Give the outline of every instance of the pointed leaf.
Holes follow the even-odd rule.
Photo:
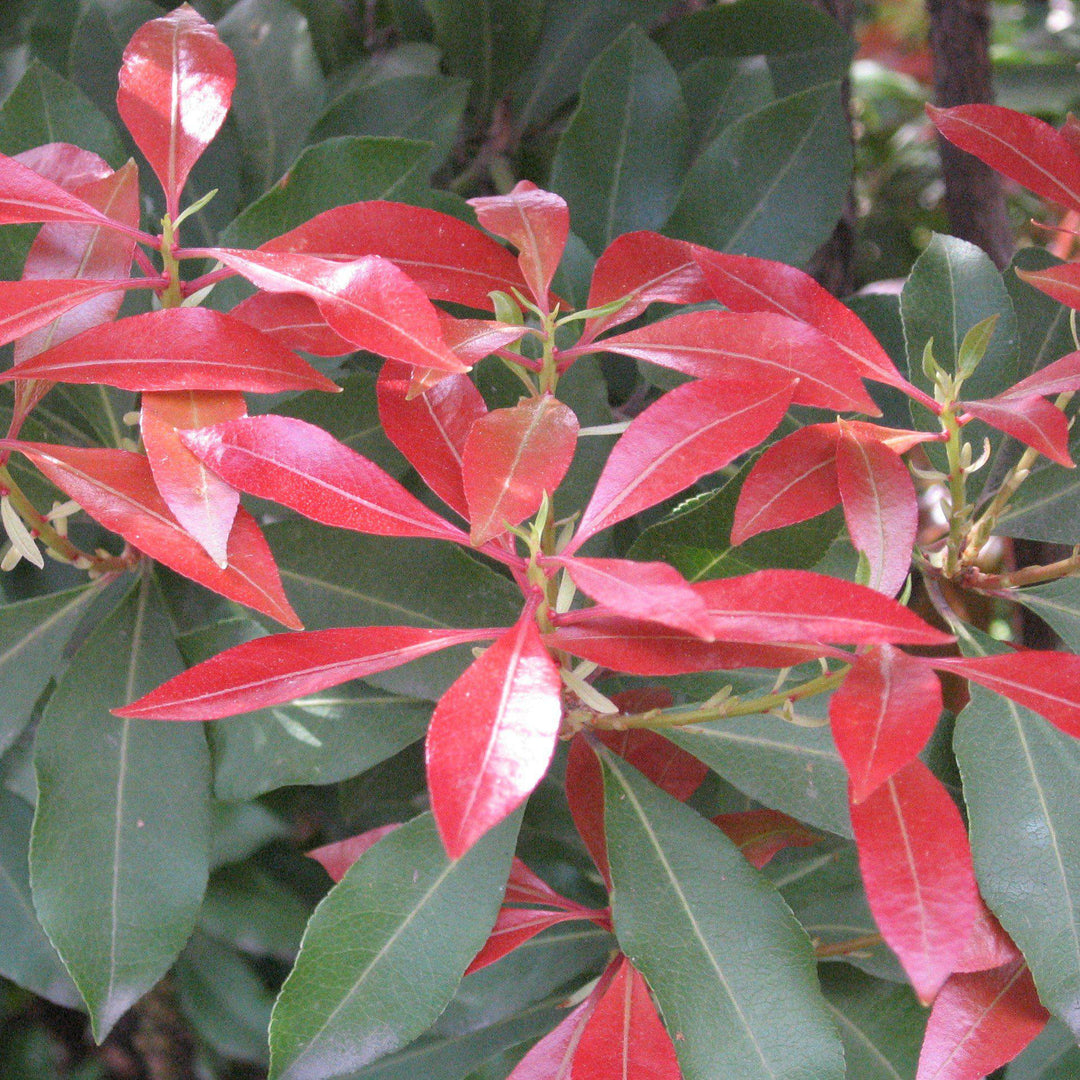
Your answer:
[[[883,937],[898,956],[922,1001],[933,999],[961,957],[978,911],[978,898],[967,835],[961,816],[947,791],[922,762],[916,759],[897,772],[863,802],[851,804],[851,814],[867,898]]]
[[[812,846],[821,840],[820,836],[790,816],[771,809],[762,809],[723,814],[711,819],[739,849],[750,864],[758,870],[768,864],[777,853],[785,848]]]
[[[928,1023],[916,1080],[980,1080],[1018,1055],[1044,1028],[1050,1015],[1039,1001],[1029,969],[1020,958],[1003,967],[990,971],[952,975],[936,999]]]
[[[5,344],[52,322],[65,313],[94,298],[121,291],[133,285],[133,281],[126,279],[104,281],[80,279],[36,280],[31,279],[15,282],[0,282],[0,344]]]
[[[1031,375],[1010,387],[998,396],[997,400],[1008,400],[1039,395],[1047,396],[1080,389],[1080,352],[1071,352],[1037,370]]]
[[[846,432],[836,443],[837,480],[849,534],[854,547],[866,556],[870,569],[869,587],[891,597],[899,592],[908,576],[918,527],[919,511],[917,494],[907,467],[898,455],[882,442],[871,440],[865,442]]]
[[[461,361],[470,366],[525,336],[528,331],[528,327],[505,323],[489,319],[458,319],[439,309],[437,312],[444,339]]]
[[[133,138],[150,163],[165,192],[168,214],[176,218],[180,195],[190,171],[224,121],[236,82],[236,63],[231,51],[220,41],[214,28],[186,3],[169,14],[144,24],[133,36],[124,51],[116,107]]]
[[[834,692],[829,702],[829,715],[835,742],[849,772],[852,800],[857,803],[864,800],[886,780],[920,753],[936,726],[943,706],[940,682],[927,664],[889,645],[881,645],[857,656],[841,687]]]
[[[355,352],[355,345],[329,328],[317,304],[310,297],[295,293],[277,293],[259,292],[236,305],[229,313],[232,317],[258,330],[289,350],[301,350],[320,356],[337,356]]]
[[[790,403],[794,382],[775,380],[770,387],[761,381],[704,379],[675,388],[639,414],[613,448],[568,552],[576,550],[588,537],[679,492],[705,474],[721,468],[737,456],[759,444],[780,422]]]
[[[367,851],[386,836],[401,827],[401,823],[392,823],[370,829],[361,834],[321,846],[306,853],[307,857],[314,859],[324,868],[335,883],[339,882],[355,862]]]
[[[542,905],[565,911],[579,910],[580,906],[562,896],[531,870],[522,860],[515,856],[513,860],[503,899],[503,904]]]
[[[571,1069],[574,1055],[584,1030],[585,1025],[595,1006],[595,999],[591,996],[565,1016],[555,1028],[536,1043],[508,1076],[506,1080],[571,1080]]]
[[[996,400],[964,401],[961,407],[973,416],[1017,439],[1065,467],[1076,467],[1069,453],[1069,423],[1063,411],[1039,396],[1021,397],[1010,396]]]
[[[465,534],[428,509],[385,472],[314,425],[288,417],[263,415],[236,420],[182,435],[184,445],[228,483],[241,490],[282,503],[313,519],[331,525],[379,535],[431,537],[466,542]]]
[[[596,754],[584,735],[578,734],[572,739],[566,764],[565,783],[566,799],[577,831],[610,893],[611,878],[607,855],[604,821],[604,796],[603,773]]]
[[[572,409],[548,394],[525,399],[516,406],[495,410],[475,420],[469,430],[462,455],[463,483],[471,522],[470,539],[476,547],[503,533],[508,525],[516,525],[538,510],[545,495],[551,495],[566,473],[576,448],[578,421]]]
[[[493,964],[546,929],[564,922],[581,920],[583,916],[580,912],[554,911],[504,907],[500,910],[488,940],[473,959],[465,973],[467,975]]]
[[[621,731],[596,731],[593,736],[633,766],[653,783],[679,801],[687,801],[706,779],[708,768],[699,760],[655,731],[640,728]],[[670,696],[664,695],[648,703],[628,700],[628,694],[615,695],[613,700],[623,712],[644,711],[642,706],[665,707],[673,703]]]
[[[426,746],[427,773],[432,807],[445,847],[452,858],[460,858],[477,840],[525,800],[545,773],[554,751],[562,714],[561,683],[557,669],[541,639],[531,612],[527,610],[514,628],[505,632],[444,694],[433,713]]]
[[[980,897],[980,901],[973,929],[955,971],[962,972],[990,971],[1012,963],[1022,957],[1019,950],[996,918]]]

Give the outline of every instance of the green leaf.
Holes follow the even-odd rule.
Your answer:
[[[1073,1080],[1080,1072],[1080,1050],[1075,1037],[1066,1026],[1052,1018],[1046,1028],[1006,1069],[1005,1080]]]
[[[1021,590],[1013,594],[1014,598],[1041,617],[1062,639],[1066,646],[1074,652],[1080,652],[1080,577],[1066,577],[1045,584]]]
[[[718,828],[647,781],[621,759],[601,746],[605,785],[605,828],[613,884],[612,903],[616,936],[622,949],[650,983],[673,1038],[684,1080],[759,1080],[764,1077],[788,1080],[840,1080],[844,1075],[843,1054],[820,993],[811,943],[775,890],[744,858]]]
[[[0,606],[0,683],[4,688],[5,699],[0,716],[0,753],[4,752],[15,740],[29,721],[34,705],[60,667],[64,648],[92,600],[100,594],[100,587],[86,585],[46,596]]]
[[[80,1003],[79,994],[56,952],[38,921],[32,905],[28,865],[28,858],[33,813],[28,805],[11,793],[0,788],[0,976],[42,997],[68,1008],[77,1008]]]
[[[127,1009],[165,973],[192,930],[207,879],[209,760],[204,734],[198,725],[152,723],[114,718],[108,710],[135,699],[182,669],[166,616],[150,576],[144,575],[137,586],[89,637],[56,687],[38,730],[35,757],[38,785],[38,804],[31,851],[31,878],[37,915],[64,960],[90,1010],[95,1035],[100,1041]]]
[[[290,828],[282,819],[261,804],[254,802],[223,802],[214,800],[210,805],[210,867],[214,869],[244,860],[274,840],[290,836]]]
[[[971,699],[957,719],[953,743],[962,778],[976,872],[983,897],[1026,956],[1043,1004],[1068,1024],[1076,1037],[1080,1034],[1080,806],[1075,795],[1080,786],[1080,744],[1028,710],[971,682]],[[983,635],[961,638],[961,645],[967,655],[983,655],[1005,649]]]
[[[1075,349],[1070,326],[1070,309],[1021,279],[1015,271],[1021,270],[1031,272],[1063,264],[1062,260],[1058,259],[1042,248],[1031,247],[1021,249],[1014,255],[1008,271],[1003,275],[1004,284],[1010,296],[1017,319],[1019,365],[1016,373],[1021,377],[1026,377]]]
[[[362,26],[346,7],[336,4],[328,4],[321,0],[290,0],[294,7],[301,11],[307,20],[312,42],[324,71],[328,74],[343,67],[363,54]]]
[[[802,265],[831,233],[839,217],[851,178],[852,151],[838,83],[826,83],[774,102],[730,124],[700,154],[687,175],[673,213],[663,230],[666,234],[723,250]]]
[[[703,147],[711,142],[723,128],[737,120],[773,102],[776,97],[770,72],[764,57],[735,58],[706,56],[690,65],[679,74],[684,97],[690,111],[691,132],[695,147]]]
[[[551,170],[550,186],[566,198],[575,230],[595,254],[605,249],[614,237],[631,230],[660,228],[672,209],[689,160],[690,147],[688,115],[676,74],[660,51],[637,26],[631,25],[588,67],[577,108],[559,144]]]
[[[430,1026],[449,1002],[470,960],[485,940],[495,919],[509,867],[520,817],[516,814],[487,834],[458,862],[448,860],[430,814],[424,814],[391,833],[362,856],[322,901],[311,919],[296,963],[275,1005],[270,1031],[272,1080],[322,1080],[366,1065],[405,1045]]]

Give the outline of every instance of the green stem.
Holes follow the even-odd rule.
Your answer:
[[[944,570],[947,577],[956,576],[960,566],[960,555],[966,533],[969,515],[966,499],[966,477],[963,464],[961,431],[951,402],[945,404],[940,417],[944,429],[947,435],[946,450],[949,467],[949,485],[951,500],[946,558]]]

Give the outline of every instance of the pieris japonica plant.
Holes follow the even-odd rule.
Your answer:
[[[312,852],[336,883],[314,911],[269,1019],[270,1076],[286,1080],[365,1076],[414,1042],[416,1077],[447,1003],[526,956],[541,942],[561,974],[516,1018],[502,1077],[678,1080],[835,1080],[902,1073],[864,1072],[834,1000],[871,992],[897,1015],[912,1079],[975,1080],[1013,1059],[1055,1016],[1080,1034],[1080,873],[1075,783],[1080,776],[1080,661],[1069,652],[1010,649],[965,620],[965,597],[1027,604],[1076,640],[1078,556],[1037,567],[990,561],[1003,536],[1078,541],[1068,402],[1080,385],[1080,357],[1056,302],[1080,308],[1080,266],[1032,266],[1008,287],[970,246],[939,236],[918,263],[899,303],[910,368],[905,373],[859,315],[794,267],[644,231],[619,234],[597,258],[585,306],[575,309],[553,284],[573,225],[564,199],[529,182],[470,202],[475,219],[382,200],[333,207],[256,247],[189,245],[185,182],[230,109],[236,65],[212,26],[186,5],[139,28],[125,52],[116,107],[165,195],[160,231],[143,231],[140,171],[59,142],[0,160],[0,224],[40,223],[20,280],[0,284],[0,333],[15,355],[0,377],[13,393],[0,459],[5,565],[66,563],[61,589],[6,605],[0,630],[4,750],[33,733],[31,897],[55,971],[3,973],[81,999],[99,1039],[169,972],[193,930],[222,909],[204,892],[222,817],[243,813],[228,770],[277,738],[246,798],[292,783],[347,780],[423,739],[427,805]],[[1041,195],[1080,212],[1080,136],[1006,111],[975,107],[934,114],[943,133]],[[335,415],[334,360],[358,352],[378,358],[377,425],[400,457],[380,465],[307,416]],[[668,373],[615,424],[579,417],[566,387],[599,379],[598,354]],[[62,437],[49,398],[75,386],[97,397],[102,446]],[[527,841],[548,814],[573,819],[579,874],[548,873],[560,860]],[[239,278],[250,286],[226,311],[209,305]],[[137,410],[115,416],[113,390],[139,394]],[[297,764],[328,744],[316,776]],[[1017,329],[1021,303],[1044,321]]]

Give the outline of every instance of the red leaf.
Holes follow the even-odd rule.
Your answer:
[[[998,171],[1045,198],[1074,210],[1080,210],[1080,157],[1061,134],[1045,122],[1010,109],[991,105],[965,105],[943,110],[927,105],[927,111],[931,120],[945,138]]]
[[[489,292],[529,288],[514,256],[495,240],[457,218],[433,210],[384,201],[368,201],[330,209],[263,245],[260,251],[301,253],[331,260],[351,261],[364,256],[379,255],[395,263],[430,297],[493,312]]]
[[[194,721],[217,719],[283,703],[357,678],[393,668],[451,646],[496,636],[498,630],[439,630],[402,626],[378,626],[326,630],[265,636],[225,650],[177,676],[116,713],[152,719]]]
[[[236,65],[232,52],[220,41],[213,26],[186,3],[163,17],[142,24],[124,50],[116,107],[133,138],[150,163],[165,192],[168,215],[176,219],[180,195],[190,171],[224,121],[236,82]]]
[[[610,892],[611,879],[607,856],[604,820],[604,788],[602,771],[596,755],[583,735],[579,734],[572,739],[566,763],[565,790],[568,805],[577,830]]]
[[[480,225],[496,235],[508,240],[518,249],[518,261],[533,298],[541,309],[547,311],[549,306],[548,293],[552,278],[559,264],[569,233],[569,212],[565,200],[554,193],[542,190],[528,180],[521,180],[508,194],[470,199],[469,203],[475,209]]]
[[[213,390],[264,393],[311,389],[338,391],[335,384],[269,336],[228,315],[200,307],[166,309],[96,326],[4,372],[0,378],[43,378],[56,382],[99,383],[137,391]]]
[[[489,938],[465,971],[467,975],[493,964],[546,929],[564,922],[580,920],[586,917],[579,911],[544,911],[521,908],[509,908],[503,907],[499,912]]]
[[[867,898],[881,934],[899,958],[922,1002],[930,1002],[958,963],[972,929],[979,903],[968,839],[961,816],[947,791],[920,760],[915,759],[888,780],[863,802],[850,805],[851,816]]]
[[[516,525],[539,509],[544,496],[552,493],[565,475],[576,449],[578,422],[572,410],[549,394],[525,399],[513,407],[494,410],[473,422],[466,440],[462,457],[464,491],[468,504],[472,543],[478,546],[503,533],[508,525]]]
[[[1014,398],[1024,398],[1039,395],[1052,395],[1080,389],[1080,351],[1068,354],[1040,369],[991,400],[1002,401]]]
[[[767,643],[780,642],[812,644],[819,641],[841,644],[875,644],[889,642],[908,644],[943,644],[953,639],[933,628],[902,605],[869,588],[828,576],[800,570],[763,570],[741,576],[698,583],[693,587],[705,600],[713,620],[713,630],[718,639]]]
[[[254,519],[240,508],[229,540],[227,569],[220,568],[197,542],[182,529],[156,489],[147,457],[117,449],[81,449],[0,439],[3,446],[23,453],[55,484],[107,528],[118,533],[143,553],[217,593],[264,613],[292,628],[302,626],[286,599],[272,555]]]
[[[74,194],[80,186],[112,176],[114,171],[103,158],[96,154],[68,143],[54,142],[31,148],[15,155],[13,159],[66,190]]]
[[[228,540],[239,503],[239,493],[207,468],[181,441],[180,432],[246,416],[246,404],[242,394],[237,392],[178,391],[169,393],[145,392],[141,400],[141,434],[156,486],[172,513],[187,532],[198,541],[219,566],[227,565]]]
[[[993,970],[1021,958],[1021,952],[980,897],[976,918],[963,953],[957,962],[954,972],[972,972]]]
[[[295,293],[275,293],[259,292],[235,306],[229,313],[233,318],[259,330],[285,348],[292,350],[301,350],[320,356],[336,356],[349,354],[355,351],[355,345],[329,328],[317,304],[310,297]]]
[[[896,429],[857,420],[843,420],[844,429],[853,435],[861,442],[878,441],[889,447],[898,455],[902,455],[915,446],[928,441],[942,441],[944,435],[940,432],[922,432],[905,429]],[[835,424],[836,429],[839,434],[839,424]]]
[[[452,372],[466,371],[466,367],[450,350],[443,339],[436,310],[417,285],[388,260],[373,255],[343,264],[306,255],[209,248],[209,253],[268,292],[302,293],[315,301],[330,328],[357,347],[410,364]]]
[[[862,802],[886,780],[919,754],[935,728],[943,708],[940,682],[928,664],[889,645],[881,645],[857,656],[843,683],[833,694],[829,703],[829,716],[836,745],[849,773],[852,802]]]
[[[595,343],[598,348],[634,357],[696,377],[709,378],[751,378],[761,370],[769,380],[799,378],[791,403],[841,411],[856,410],[876,416],[880,412],[865,390],[850,358],[830,339],[806,323],[768,312],[745,313],[700,311],[678,315]]]
[[[451,858],[460,858],[479,838],[523,802],[544,775],[555,748],[562,714],[561,679],[536,627],[531,610],[526,610],[519,622],[502,636],[456,680],[435,707],[427,737],[426,756],[431,804],[440,835]]]
[[[952,671],[1012,700],[1044,717],[1067,734],[1080,738],[1080,656],[1061,652],[1024,650],[1002,654],[973,658],[932,658],[933,665],[942,670]]]
[[[855,548],[864,553],[870,566],[869,586],[888,596],[894,596],[900,591],[909,572],[918,525],[918,497],[908,470],[901,457],[881,441],[862,442],[846,431],[836,444],[837,479],[849,534]]]
[[[511,869],[504,896],[504,904],[520,904],[543,905],[565,911],[574,911],[581,910],[581,906],[560,895],[538,876],[530,870],[522,860],[515,856],[512,861]]]
[[[632,765],[653,783],[681,802],[689,799],[704,781],[709,769],[696,758],[658,733],[647,729],[630,729],[623,731],[597,731],[593,733],[597,739]],[[619,694],[612,699],[624,713],[635,711],[640,703],[626,700],[627,694]],[[672,703],[669,694],[664,705]]]
[[[730,540],[736,547],[759,533],[804,521],[826,512],[840,502],[840,491],[836,472],[836,449],[839,433],[836,424],[819,424],[800,428],[766,448],[743,481],[733,519]]]
[[[586,1023],[596,1004],[595,998],[590,996],[572,1011],[550,1032],[535,1044],[514,1068],[506,1080],[570,1080],[573,1057]]]
[[[1076,467],[1069,454],[1069,423],[1062,410],[1038,396],[1020,397],[1010,396],[997,399],[963,402],[961,407],[967,412],[995,428],[1009,434],[1058,463],[1070,468]]]
[[[759,809],[719,815],[711,820],[737,845],[749,863],[760,870],[780,851],[788,847],[802,847],[811,846],[821,841],[821,836],[787,815],[772,809]]]
[[[312,858],[322,866],[335,883],[341,880],[350,867],[368,850],[384,837],[400,827],[400,823],[391,823],[368,830],[361,834],[321,846],[306,853],[307,857]]]
[[[760,381],[706,379],[676,387],[634,418],[611,452],[567,554],[575,550],[590,536],[679,492],[704,475],[722,468],[737,456],[759,444],[780,422],[790,403],[794,383],[775,381],[770,388]]]
[[[229,484],[241,490],[279,502],[316,521],[375,535],[430,537],[468,543],[465,534],[426,507],[384,471],[319,428],[298,419],[268,414],[236,420],[194,432],[185,432],[181,440],[200,459]]]
[[[143,282],[137,279],[99,280],[72,279],[50,280],[31,280],[12,282],[0,282],[0,346],[48,324],[67,312],[90,300],[108,293],[115,293]]]
[[[436,310],[445,341],[463,363],[471,366],[500,349],[522,338],[528,331],[527,327],[504,323],[488,319],[458,319],[441,310]]]
[[[1039,1001],[1030,971],[1022,959],[991,971],[953,975],[945,984],[935,1001],[928,1023],[919,1062],[917,1080],[982,1080],[991,1072],[1015,1058],[1045,1027],[1050,1015]]]
[[[462,476],[462,462],[466,440],[473,424],[487,413],[487,408],[483,398],[469,377],[463,374],[446,376],[422,394],[409,399],[411,367],[388,360],[384,365],[377,384],[379,416],[387,437],[405,456],[433,491],[464,518],[468,519],[469,511]]]
[[[546,563],[564,567],[577,587],[593,599],[622,616],[644,620],[687,632],[705,640],[712,640],[710,620],[704,603],[686,580],[674,567],[662,562],[635,562],[628,560],[567,557],[547,559]]]
[[[1080,264],[1068,263],[1037,271],[1016,270],[1017,276],[1033,287],[1042,291],[1056,300],[1073,309],[1080,309]]]
[[[681,1075],[672,1041],[658,1015],[645,980],[625,957],[620,957],[614,978],[603,994],[588,1020],[573,1058],[571,1080],[680,1080]]]

